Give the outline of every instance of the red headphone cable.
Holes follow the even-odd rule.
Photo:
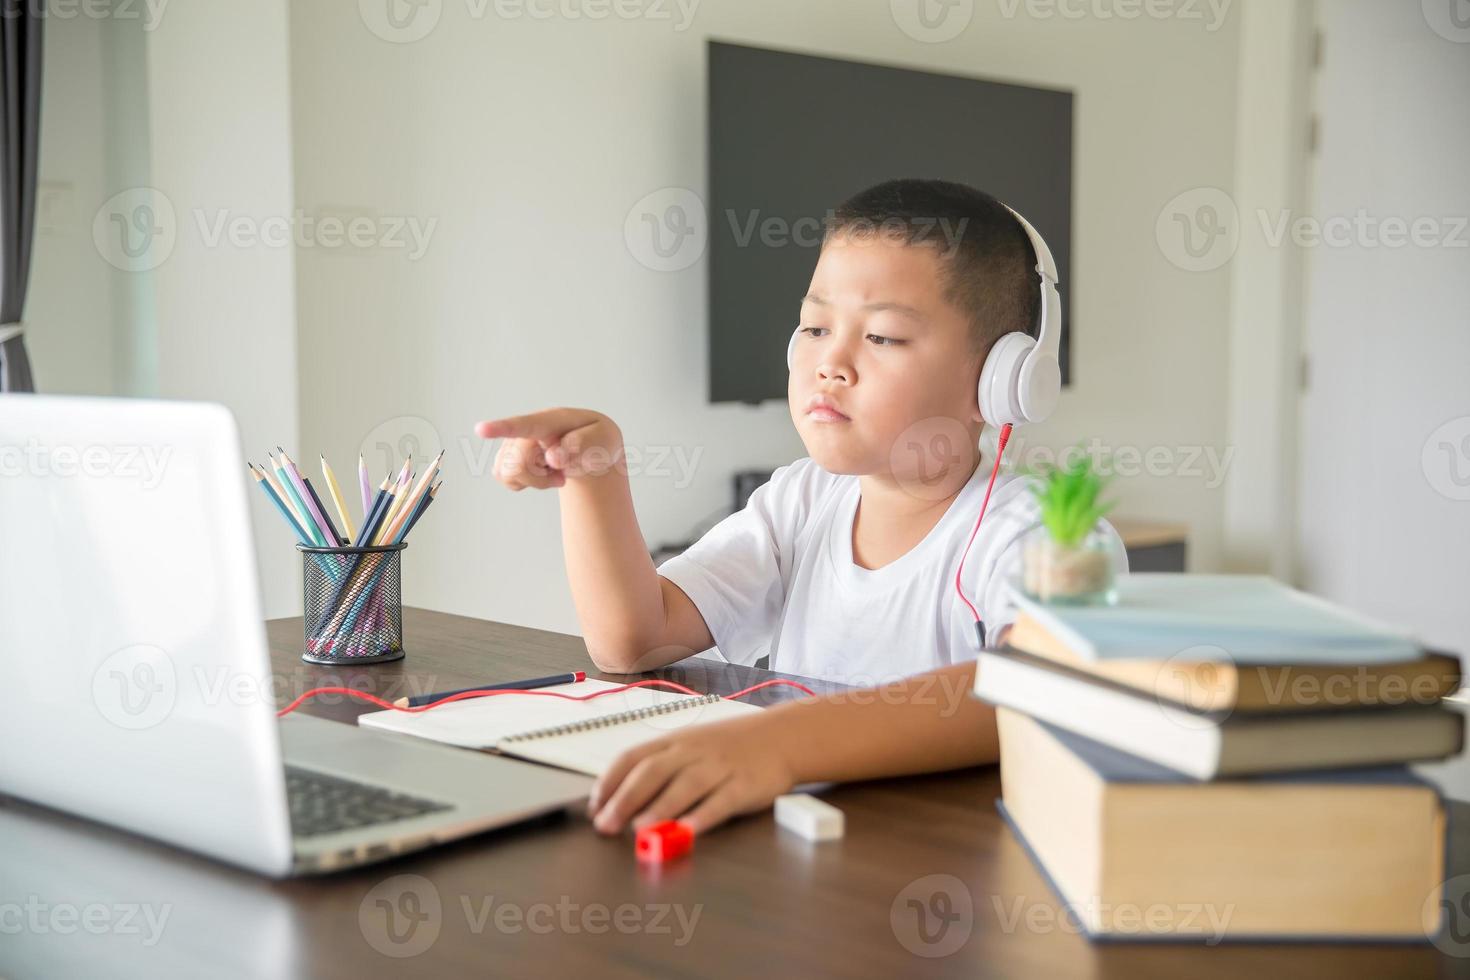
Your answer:
[[[1004,450],[1010,436],[1013,427],[1011,423],[1005,423],[1001,428],[998,435],[996,457],[983,502],[976,522],[961,558],[955,577],[955,589],[960,599],[969,609],[974,619],[980,648],[984,650],[986,643],[985,628],[977,609],[965,595],[961,583],[965,559],[983,520],[999,469]]]

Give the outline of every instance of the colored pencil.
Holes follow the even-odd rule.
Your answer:
[[[401,545],[432,503],[443,484],[440,475],[444,453],[438,453],[421,474],[415,473],[411,455],[399,471],[384,478],[374,496],[364,456],[359,454],[358,474],[363,506],[362,524],[355,527],[339,482],[324,454],[319,454],[325,498],[281,446],[267,455],[270,465],[247,462],[247,468],[302,545],[316,547],[345,546],[350,539],[356,548]],[[360,552],[347,556],[311,554],[332,582],[334,595],[321,609],[325,619],[306,641],[309,651],[335,651],[349,655],[383,652],[385,639],[377,635],[388,622],[382,582],[394,556],[389,552]],[[346,533],[341,533],[331,514],[332,508]]]
[[[397,513],[405,504],[407,495],[407,490],[412,479],[412,472],[410,468],[411,460],[410,456],[393,490],[394,495],[388,510],[381,524],[372,541],[375,545],[387,543],[383,532],[391,525]]]
[[[587,675],[582,670],[574,672],[539,678],[488,684],[467,688],[400,698],[394,701],[396,707],[417,707],[460,694],[482,691],[515,690],[530,690],[585,681]]]
[[[332,602],[334,607],[343,599],[343,592],[348,593],[346,597],[351,604],[345,614],[334,618],[329,630],[329,636],[344,632],[350,635],[368,597],[376,594],[377,582],[388,559],[382,552],[369,555],[362,569],[362,575],[354,585],[344,585]],[[403,540],[412,526],[427,508],[442,482],[440,482],[422,500],[405,526],[390,540],[384,543],[397,544]]]
[[[399,531],[417,511],[421,499],[425,499],[429,488],[432,484],[443,457],[443,450],[440,454],[434,458],[408,494],[403,505],[399,508],[382,536],[383,540],[391,542],[396,540]]]
[[[365,520],[370,511],[373,498],[369,474],[363,456],[359,455],[358,471],[362,502],[362,512]]]
[[[263,473],[257,472],[252,464],[246,463],[253,477],[285,519],[301,543],[311,543],[309,538],[288,509],[284,501],[278,497],[265,480]]]
[[[268,457],[276,471],[279,480],[299,514],[303,516],[314,546],[327,547],[327,541],[317,523],[311,516],[301,491],[293,480],[283,464],[268,453]]]
[[[439,489],[442,485],[442,481],[430,489],[429,493],[425,496],[398,536],[398,540],[406,539],[409,533],[433,500]]]
[[[320,455],[321,468],[326,486],[343,526],[343,543],[354,538],[355,533],[349,513],[339,485],[330,464],[326,461],[324,455]]]
[[[311,517],[316,526],[323,545],[334,544],[337,538],[325,516],[311,501],[312,494],[308,490],[298,469],[285,451],[278,446],[282,469],[302,500],[302,506]]]
[[[343,546],[347,544],[347,540],[337,529],[335,523],[333,523],[325,505],[309,479],[303,475],[302,481],[317,512],[321,514],[322,519],[326,522],[330,540],[334,546]]]
[[[389,487],[389,478],[385,477],[354,543],[354,547],[363,547],[369,545],[388,504],[390,496]]]
[[[303,538],[303,542],[309,544],[315,543],[310,531],[308,519],[296,511],[280,483],[267,466],[261,465],[258,469],[263,481],[269,488],[275,497],[279,499],[286,514],[290,519],[299,536]]]

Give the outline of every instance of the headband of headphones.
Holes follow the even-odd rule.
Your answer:
[[[1040,302],[1035,333],[1017,330],[1002,336],[992,347],[982,368],[979,385],[979,404],[982,414],[991,424],[1000,425],[1042,422],[1055,409],[1060,393],[1059,342],[1062,318],[1056,266],[1052,254],[1039,232],[1018,212],[1006,206],[1028,238],[1035,258],[1034,271],[1040,281]]]

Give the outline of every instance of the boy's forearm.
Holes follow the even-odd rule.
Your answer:
[[[976,664],[972,662],[939,669],[878,688],[849,691],[812,700],[785,704],[769,709],[765,734],[771,738],[771,748],[783,758],[795,782],[849,781],[959,768],[997,761],[998,748],[993,707],[971,696]]]
[[[666,612],[657,574],[638,526],[627,476],[615,468],[600,475],[571,479],[559,490],[565,563],[574,603],[589,651],[600,667],[611,670],[629,669],[640,654],[656,645],[663,630]]]

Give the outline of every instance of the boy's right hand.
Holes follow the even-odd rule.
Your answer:
[[[496,478],[512,490],[563,487],[567,481],[601,476],[614,469],[625,473],[622,434],[612,419],[591,409],[553,408],[525,415],[478,422],[476,434],[487,439],[503,437],[507,439],[497,453],[494,468]]]

